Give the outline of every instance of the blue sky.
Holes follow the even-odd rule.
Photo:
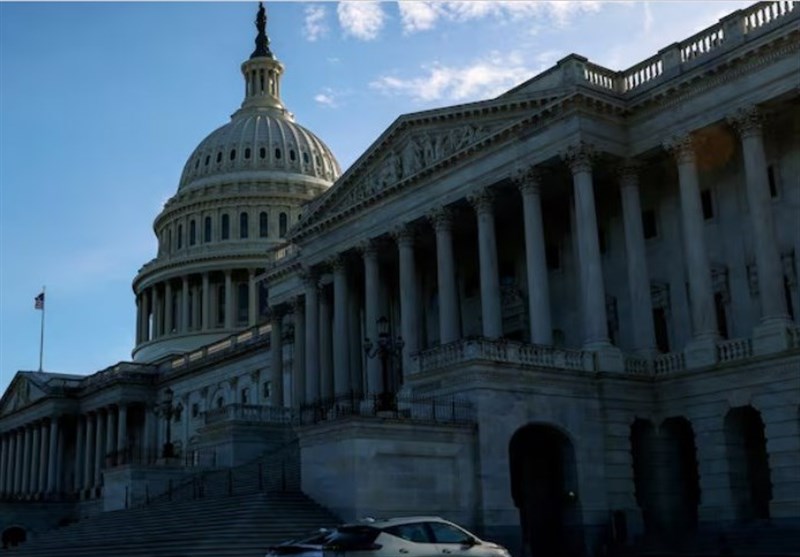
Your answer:
[[[226,122],[242,101],[243,87],[239,66],[253,50],[255,3],[20,3],[0,2],[0,392],[19,369],[38,369],[40,313],[33,308],[34,296],[47,285],[44,369],[48,371],[88,374],[129,358],[134,339],[135,306],[130,284],[139,267],[157,253],[151,224],[166,200],[175,192],[185,159],[207,134]],[[267,2],[272,52],[286,65],[282,97],[299,122],[321,136],[346,168],[399,114],[492,97],[547,68],[571,51],[612,69],[623,69],[716,22],[721,16],[750,2],[669,2],[421,2]]]

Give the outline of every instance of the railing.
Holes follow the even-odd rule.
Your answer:
[[[271,330],[271,325],[267,324],[262,324],[251,328],[247,330],[228,337],[215,343],[206,346],[173,359],[166,363],[167,370],[172,370],[179,369],[189,364],[216,354],[231,350],[237,346],[250,343],[265,338],[268,343]]]
[[[625,370],[626,373],[636,375],[651,375],[653,372],[653,366],[652,361],[648,358],[644,358],[636,356],[626,355],[624,360]]]
[[[591,352],[566,349],[550,346],[526,344],[514,341],[499,341],[480,338],[471,338],[457,341],[422,351],[412,357],[420,372],[472,361],[485,361],[509,363],[525,366],[546,367],[580,370],[594,370]]]
[[[588,62],[584,66],[584,79],[588,82],[592,84],[612,91],[616,91],[617,83],[617,73],[601,66]]]
[[[750,7],[745,10],[743,15],[744,25],[743,33],[749,33],[777,19],[782,17],[797,8],[795,1],[776,1],[774,2],[761,2]]]
[[[724,30],[721,24],[719,23],[709,28],[708,28],[680,43],[681,62],[685,62],[697,58],[718,48],[723,44],[725,37]]]
[[[663,74],[663,61],[660,55],[656,55],[628,69],[621,73],[621,78],[623,85],[623,91],[627,92],[655,79]]]
[[[666,374],[672,372],[685,370],[685,358],[683,352],[677,352],[658,355],[653,360],[653,370],[656,375]]]
[[[234,403],[223,407],[207,411],[204,415],[204,423],[207,425],[230,421],[242,421],[260,423],[292,423],[294,415],[292,409],[288,408]]]
[[[717,343],[717,349],[718,361],[722,363],[752,357],[753,353],[752,348],[752,342],[750,338],[734,339]]]
[[[470,401],[456,396],[420,396],[414,397],[397,395],[391,392],[367,398],[354,393],[349,395],[325,399],[314,403],[301,406],[297,416],[297,424],[308,425],[354,417],[389,419],[401,421],[443,424],[474,424],[476,419],[474,407]]]

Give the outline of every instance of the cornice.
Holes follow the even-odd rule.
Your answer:
[[[246,253],[231,253],[229,244],[227,250],[220,250],[218,254],[212,254],[194,255],[177,259],[166,260],[158,258],[152,260],[140,268],[133,282],[133,290],[137,293],[139,289],[150,285],[149,278],[156,274],[178,269],[180,271],[168,276],[159,278],[161,280],[177,278],[191,272],[190,267],[212,262],[216,265],[213,271],[222,271],[244,261],[253,263],[248,267],[265,267],[265,261],[264,252],[269,246]]]

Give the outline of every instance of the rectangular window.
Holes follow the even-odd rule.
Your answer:
[[[190,222],[189,239],[189,245],[195,245],[196,241],[196,225],[195,220],[191,220]]]
[[[199,404],[197,403],[193,403],[191,407],[192,417],[193,418],[197,418],[199,415]]]
[[[666,315],[665,308],[653,308],[653,318],[657,348],[662,353],[668,353],[670,349]]]
[[[245,405],[249,403],[249,389],[244,387],[241,391],[241,404],[245,404]]]
[[[265,400],[269,400],[269,399],[271,395],[271,383],[268,381],[263,384],[263,389],[262,393],[264,401]]]
[[[644,237],[646,239],[656,238],[658,234],[655,210],[646,210],[642,212],[642,221]]]
[[[182,224],[178,224],[177,235],[177,249],[181,249],[183,245],[183,229]]]
[[[778,186],[777,182],[775,169],[774,165],[769,165],[767,168],[768,180],[770,195],[772,199],[778,198]]]
[[[705,220],[709,220],[714,218],[714,210],[711,189],[705,189],[701,191],[701,198],[702,210],[703,216]]]
[[[722,293],[718,292],[714,294],[714,302],[718,332],[723,339],[728,339],[729,337],[727,318],[727,313]]]

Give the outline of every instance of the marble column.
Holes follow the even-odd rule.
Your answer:
[[[31,469],[32,443],[32,438],[33,434],[32,430],[32,426],[29,424],[24,427],[23,448],[22,475],[21,489],[20,492],[28,495],[30,487]]]
[[[142,342],[148,342],[152,337],[150,333],[150,288],[144,288],[141,293],[142,305],[142,333],[141,337]]]
[[[83,477],[85,490],[91,490],[94,484],[94,459],[96,438],[95,431],[96,420],[97,416],[93,413],[86,414],[86,428],[85,443],[84,470]]]
[[[202,274],[202,308],[201,312],[202,316],[201,327],[201,331],[208,331],[211,326],[211,298],[210,279],[208,271]]]
[[[180,308],[181,308],[180,326],[177,330],[181,333],[186,333],[190,330],[189,315],[189,277],[185,275],[182,277],[181,300]]]
[[[101,471],[104,467],[105,448],[105,411],[98,410],[96,414],[95,434],[94,473],[94,480],[93,485],[98,488],[102,483],[102,478]]]
[[[367,242],[361,248],[364,265],[365,289],[365,337],[374,344],[378,339],[378,330],[377,321],[379,317],[380,292],[379,287],[380,276],[377,247],[373,242]],[[383,391],[383,386],[381,364],[378,358],[367,358],[367,395],[376,396]]]
[[[226,270],[224,274],[224,287],[225,291],[224,310],[224,327],[229,330],[233,328],[234,324],[234,296],[232,280],[232,270]]]
[[[256,325],[258,314],[258,304],[256,283],[255,276],[255,269],[249,269],[248,274],[248,323],[251,327]]]
[[[55,454],[50,455],[49,448],[50,427],[48,423],[43,422],[40,426],[39,464],[38,469],[37,492],[42,494],[47,493],[47,474],[49,466],[49,460],[55,456]]]
[[[306,390],[305,357],[306,353],[305,346],[306,335],[305,312],[305,308],[302,297],[297,296],[292,303],[294,322],[294,342],[293,377],[292,384],[293,392],[292,396],[293,403],[293,407],[297,408],[306,403]]]
[[[121,402],[118,405],[116,450],[118,454],[118,463],[120,458],[123,458],[123,454],[127,447],[127,403]]]
[[[163,325],[162,316],[162,309],[161,296],[157,284],[152,286],[152,304],[153,308],[152,329],[152,338],[155,339],[159,338],[163,334],[162,323]]]
[[[784,287],[783,269],[774,227],[768,177],[768,172],[763,139],[763,118],[756,106],[750,106],[740,110],[728,119],[740,135],[744,162],[747,199],[753,235],[753,246],[757,270],[762,323],[775,322],[784,328],[789,322]]]
[[[0,494],[6,493],[6,484],[7,464],[9,449],[8,441],[6,434],[0,434]]]
[[[540,186],[542,180],[535,166],[520,170],[515,177],[518,188],[522,196],[524,225],[529,318],[530,324],[530,339],[533,344],[552,345],[552,329],[548,271],[546,259],[546,247],[541,207]]]
[[[39,489],[39,476],[41,461],[41,424],[37,422],[32,425],[30,468],[27,490],[32,495],[37,493]]]
[[[60,435],[58,417],[51,418],[49,427],[48,460],[46,487],[47,493],[54,493],[58,492],[57,479],[59,475],[59,468],[61,464],[61,460],[58,454],[58,442]]]
[[[460,339],[458,297],[455,273],[455,265],[453,249],[452,230],[453,223],[452,212],[449,208],[443,207],[432,213],[429,217],[435,229],[437,260],[437,281],[439,308],[440,344],[446,344]]]
[[[398,246],[399,279],[401,324],[401,335],[404,342],[402,357],[404,379],[411,372],[411,355],[419,351],[419,302],[418,285],[414,245],[414,229],[409,225],[404,225],[395,230],[393,234]]]
[[[108,407],[106,411],[105,439],[104,456],[102,466],[104,468],[109,467],[106,463],[106,456],[110,453],[114,453],[116,446],[116,440],[115,438],[117,426],[115,422],[115,413],[113,407]]]
[[[494,215],[494,193],[490,188],[486,187],[467,197],[477,214],[481,298],[482,320],[482,333],[484,337],[491,339],[498,339],[503,336],[502,321],[502,312]]]
[[[149,463],[150,459],[160,456],[158,444],[156,440],[154,440],[154,422],[157,420],[154,414],[155,408],[149,404],[145,404],[144,409],[143,440],[143,450],[146,456],[145,459]]]
[[[588,349],[596,349],[610,345],[607,330],[606,306],[594,195],[591,158],[593,154],[590,146],[580,143],[569,147],[562,157],[569,167],[573,178],[573,186],[576,234],[581,291],[581,305],[584,327],[584,347]]]
[[[348,320],[349,299],[347,270],[344,258],[340,254],[331,261],[333,274],[334,306],[334,329],[336,338],[333,344],[334,384],[334,393],[337,397],[346,395],[351,391],[349,363],[349,352],[350,348]]]
[[[284,309],[280,306],[276,306],[271,309],[271,344],[270,348],[271,358],[270,380],[271,382],[271,400],[268,402],[275,407],[284,407],[283,370],[282,324]]]
[[[195,331],[200,330],[202,325],[202,286],[197,285],[192,287],[193,293],[191,304],[192,306],[192,317],[190,325],[190,330]]]
[[[142,341],[142,299],[141,295],[137,294],[135,299],[136,307],[136,320],[135,337],[135,341],[136,345],[140,344]]]
[[[86,416],[78,415],[76,419],[76,443],[75,448],[74,477],[73,490],[78,493],[85,483],[85,479],[83,475],[84,471],[84,461],[86,450],[86,434],[87,420]]]
[[[717,335],[713,292],[710,267],[708,259],[696,161],[692,136],[687,134],[673,139],[665,144],[665,148],[672,152],[678,166],[682,227],[690,295],[693,336],[695,340],[715,339]]]
[[[349,285],[348,308],[349,370],[350,386],[359,399],[364,392],[364,386],[362,366],[362,361],[364,357],[363,342],[363,338],[361,326],[361,297],[357,295],[358,287],[353,283],[353,276]]]
[[[24,428],[19,428],[16,433],[15,452],[14,479],[14,487],[13,492],[19,495],[22,491],[23,461],[25,435]]]
[[[305,329],[306,333],[305,346],[305,400],[308,405],[320,399],[320,374],[319,309],[318,277],[314,271],[308,270],[304,276],[305,300]]]
[[[168,335],[173,334],[173,299],[172,284],[170,280],[165,281],[164,317],[164,329],[163,334]]]
[[[328,399],[334,397],[332,346],[333,348],[331,305],[326,287],[322,287],[319,296],[319,340],[320,354],[319,358],[321,399]]]
[[[638,167],[633,163],[628,161],[619,168],[618,175],[622,204],[626,249],[627,271],[634,345],[635,352],[643,356],[652,356],[655,351],[655,334],[648,268],[639,191]]]

